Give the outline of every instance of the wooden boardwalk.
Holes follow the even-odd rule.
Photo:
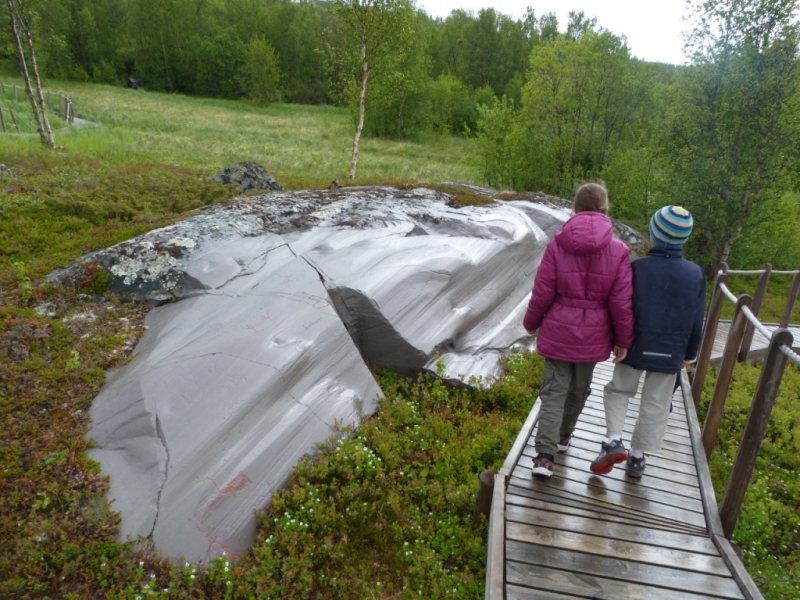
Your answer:
[[[533,478],[530,471],[534,455],[533,438],[540,402],[536,402],[505,463],[496,477],[490,519],[486,598],[492,600],[563,599],[567,598],[669,600],[708,598],[762,598],[723,534],[709,472],[704,458],[699,429],[687,377],[675,395],[662,453],[647,456],[647,471],[640,481],[626,477],[623,463],[606,476],[593,475],[588,469],[606,435],[602,391],[611,376],[614,365],[607,361],[596,366],[591,393],[567,452],[557,454],[553,477],[546,479]],[[625,429],[625,442],[627,447],[638,410],[638,395],[630,404]]]
[[[711,356],[711,364],[717,364],[720,362],[728,336],[731,324],[731,321],[719,321]],[[748,357],[748,361],[762,361],[766,353],[770,341],[757,330],[755,330]],[[797,351],[800,347],[800,326],[796,325],[790,325],[786,328],[789,329],[793,336],[793,348]],[[780,326],[778,324],[770,323],[764,323],[765,328],[772,332]]]

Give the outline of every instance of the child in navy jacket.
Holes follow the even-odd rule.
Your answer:
[[[683,246],[693,229],[693,220],[689,211],[677,206],[666,206],[656,212],[651,219],[649,230],[652,246],[647,256],[632,262],[633,287],[634,342],[623,361],[615,366],[612,381],[605,386],[604,401],[608,440],[602,444],[600,453],[589,468],[595,474],[606,474],[612,470],[613,465],[627,460],[626,474],[635,478],[641,477],[645,468],[644,452],[656,452],[660,450],[665,432],[677,373],[696,358],[700,343],[705,305],[706,285],[704,273],[698,265],[682,258]],[[645,374],[639,413],[631,440],[631,452],[627,453],[621,438],[629,399],[636,394],[641,374]]]

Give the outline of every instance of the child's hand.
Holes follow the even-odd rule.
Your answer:
[[[526,330],[528,335],[534,335],[538,332],[538,328],[536,329],[530,330]]]
[[[627,355],[627,348],[623,348],[615,345],[612,351],[614,358],[613,362],[618,363],[625,359]]]

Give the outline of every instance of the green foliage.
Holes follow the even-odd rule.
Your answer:
[[[32,295],[32,285],[24,263],[20,262],[17,262],[13,265],[16,269],[17,286],[19,291],[22,304],[27,304],[30,302]]]
[[[729,259],[733,247],[745,229],[762,222],[796,181],[798,158],[793,140],[797,135],[796,106],[799,74],[797,66],[798,30],[793,20],[797,9],[797,0],[727,0],[723,2],[696,2],[694,6],[701,19],[691,39],[693,66],[682,74],[679,93],[668,117],[666,148],[670,164],[670,184],[675,200],[689,208],[703,229],[688,241],[689,251],[708,267]]]
[[[262,516],[262,532],[245,564],[247,584],[264,597],[301,598],[371,598],[376,593],[387,596],[437,598],[483,598],[486,522],[475,523],[472,519],[479,473],[501,465],[517,432],[535,399],[542,366],[540,358],[518,355],[509,359],[507,376],[498,385],[480,391],[447,387],[441,380],[427,376],[412,380],[385,373],[378,375],[386,396],[376,416],[302,460],[294,472],[288,489],[273,496],[273,506]]]
[[[163,226],[183,216],[185,211],[231,198],[235,192],[210,180],[207,174],[190,169],[160,165],[101,166],[92,162],[59,157],[48,164],[35,159],[15,165],[15,177],[7,183],[2,205],[3,212],[0,221],[0,257],[16,262],[18,286],[23,304],[31,299],[31,285],[28,271],[39,277],[91,250],[103,248],[158,226]],[[108,288],[107,274],[97,269],[91,269],[84,288],[87,292],[103,294]],[[24,259],[31,260],[27,265],[23,264]]]
[[[746,567],[767,600],[779,600],[800,596],[800,518],[796,509],[800,496],[800,406],[797,401],[800,396],[800,369],[790,364],[786,369],[748,489],[742,512],[732,540],[742,548]],[[729,474],[736,454],[760,373],[760,367],[738,365],[720,426],[718,441],[709,464],[717,498],[721,501]],[[703,397],[700,414],[702,423],[714,381],[714,373],[711,373]]]
[[[279,101],[282,99],[281,83],[282,77],[278,64],[278,57],[273,48],[262,38],[254,38],[247,44],[246,58],[240,70],[240,84],[249,99],[262,104]]]

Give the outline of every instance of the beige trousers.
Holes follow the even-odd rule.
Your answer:
[[[645,373],[639,412],[631,440],[631,448],[647,452],[658,452],[661,448],[669,416],[670,405],[677,374],[638,370],[618,362],[615,367],[612,379],[604,388],[604,403],[606,418],[607,436],[616,435],[622,437],[624,424],[630,398],[635,396],[642,373]]]

